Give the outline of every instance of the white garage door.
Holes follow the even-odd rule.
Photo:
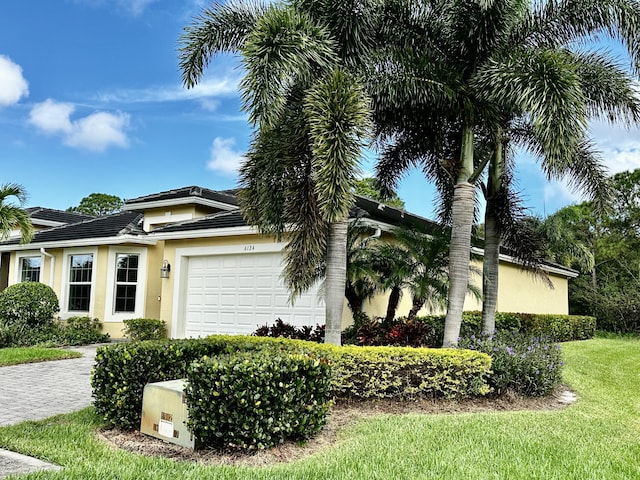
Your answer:
[[[185,337],[205,336],[213,333],[236,334],[251,334],[260,325],[268,324],[272,325],[277,317],[296,326],[325,324],[325,308],[317,293],[317,287],[298,298],[293,306],[288,303],[288,293],[281,280],[282,256],[280,252],[261,253],[227,254],[189,257],[187,271],[187,289],[185,307]]]

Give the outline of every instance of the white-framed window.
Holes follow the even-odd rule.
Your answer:
[[[43,265],[42,256],[39,254],[25,254],[17,256],[18,264],[18,275],[17,282],[24,282],[31,281],[34,282],[40,282]]]
[[[146,283],[146,248],[117,246],[109,248],[107,279],[107,289],[105,301],[105,322],[114,321],[119,322],[129,318],[144,317],[144,303]]]
[[[68,298],[67,310],[70,312],[88,312],[90,309],[92,288],[92,284],[94,257],[93,253],[86,253],[82,254],[73,254],[69,256]]]
[[[93,311],[95,292],[96,265],[97,259],[97,249],[93,248],[82,248],[84,249],[65,250],[63,260],[63,285],[61,306],[62,316],[70,316],[80,314],[85,314],[93,317]]]
[[[136,296],[139,266],[139,254],[135,253],[116,253],[115,280],[114,307],[114,313],[133,313],[136,309]]]

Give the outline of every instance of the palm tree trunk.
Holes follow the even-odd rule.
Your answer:
[[[341,334],[342,318],[345,294],[346,276],[346,260],[347,254],[346,250],[348,221],[344,220],[330,224],[327,248],[325,291],[326,321],[325,342],[337,345],[341,345]]]
[[[347,300],[348,305],[353,314],[355,315],[361,312],[363,304],[363,300],[358,294],[353,286],[350,282],[347,282],[345,290],[345,296]]]
[[[463,129],[463,136],[461,158],[461,171],[455,184],[452,205],[452,224],[449,260],[450,285],[448,295],[448,303],[443,342],[444,347],[456,346],[458,342],[465,299],[468,287],[472,228],[474,218],[475,198],[475,188],[469,181],[473,172],[473,145],[474,135],[472,122],[467,121]]]
[[[412,303],[412,307],[409,312],[407,318],[409,320],[414,320],[416,317],[418,312],[423,306],[425,302],[426,301],[422,300],[414,298]]]
[[[394,286],[391,290],[388,302],[387,310],[385,320],[387,322],[391,322],[394,320],[396,311],[400,300],[401,292],[400,288]]]
[[[483,307],[482,312],[483,332],[490,334],[495,333],[495,315],[497,303],[499,268],[499,251],[500,239],[497,230],[495,217],[489,211],[491,200],[487,199],[487,210],[485,216],[485,240],[483,266]]]
[[[504,167],[502,129],[498,128],[496,133],[495,150],[490,163],[487,184],[487,201],[485,215],[485,240],[483,264],[483,308],[482,312],[483,332],[492,335],[495,331],[495,315],[497,303],[499,274],[499,252],[501,240],[498,224],[496,202],[499,201],[497,197],[501,189],[502,185]]]

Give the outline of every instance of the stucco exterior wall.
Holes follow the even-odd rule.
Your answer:
[[[541,313],[556,314],[568,314],[568,281],[566,277],[553,274],[548,274],[554,288],[549,287],[542,279],[522,270],[519,266],[511,264],[501,264],[498,294],[497,310],[505,312]]]
[[[568,314],[568,281],[566,277],[554,274],[549,274],[549,278],[552,283],[552,288],[539,277],[533,275],[519,266],[508,262],[501,261],[499,267],[499,282],[497,306],[497,310],[503,312],[535,313]],[[381,317],[385,315],[388,301],[389,292],[377,296],[365,303],[364,310],[370,317]],[[412,306],[410,291],[404,291],[395,316],[406,316]],[[464,307],[464,311],[477,311],[482,309],[482,301],[471,294],[467,294]],[[442,314],[446,312],[446,305],[441,308],[422,308],[418,315]],[[480,275],[471,274],[471,281],[481,289],[482,280]]]

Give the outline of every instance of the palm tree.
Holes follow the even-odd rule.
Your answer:
[[[21,236],[20,243],[28,243],[32,238],[34,231],[30,216],[22,207],[26,200],[27,196],[24,189],[21,185],[10,183],[0,185],[0,240],[6,240],[14,229],[19,229]],[[18,205],[6,202],[11,196],[18,200]]]
[[[392,142],[378,168],[378,179],[392,187],[405,169],[418,164],[428,177],[440,181],[440,190],[450,195],[450,214],[452,231],[450,253],[451,286],[449,292],[444,345],[457,344],[468,277],[471,229],[475,207],[474,185],[491,156],[474,159],[476,136],[481,126],[487,134],[499,140],[505,108],[530,120],[539,146],[544,154],[541,165],[549,177],[578,172],[581,166],[571,167],[571,162],[586,143],[586,123],[592,107],[585,97],[567,47],[596,33],[608,33],[622,40],[633,51],[638,51],[639,8],[636,1],[549,1],[535,5],[521,0],[442,0],[406,4],[399,2],[391,14],[405,23],[387,34],[394,46],[378,62],[388,67],[374,69],[374,102],[379,134]],[[393,113],[397,104],[405,108],[402,114]],[[444,169],[450,180],[447,184],[442,182]]]
[[[292,299],[313,285],[318,279],[325,261],[326,342],[339,344],[345,291],[347,222],[358,171],[358,163],[369,123],[369,102],[357,78],[339,58],[357,48],[345,49],[350,43],[347,29],[339,37],[320,21],[315,2],[300,1],[290,5],[261,7],[247,4],[218,5],[206,10],[182,36],[181,65],[185,86],[190,87],[197,83],[213,54],[224,51],[241,53],[246,74],[241,83],[244,106],[254,127],[254,136],[246,162],[241,169],[241,205],[245,218],[263,233],[286,238],[284,277],[289,286]],[[358,16],[352,12],[351,18],[357,24]]]
[[[495,127],[494,143],[485,191],[486,206],[485,217],[485,243],[483,269],[483,331],[492,333],[495,328],[495,313],[497,296],[499,251],[501,242],[506,241],[508,247],[517,252],[522,236],[518,234],[518,221],[523,215],[517,196],[512,190],[513,158],[509,159],[512,144],[528,149],[538,156],[549,177],[557,178],[563,175],[569,175],[574,185],[587,194],[598,208],[603,209],[612,196],[607,175],[598,154],[586,140],[577,143],[572,157],[562,162],[551,163],[546,161],[548,143],[538,137],[535,127],[521,117],[518,111],[505,106],[503,110],[503,118],[508,119]],[[572,78],[583,97],[582,110],[586,110],[594,118],[605,117],[610,121],[620,121],[626,124],[640,120],[640,101],[635,92],[633,79],[608,56],[601,53],[576,53],[563,49],[557,49],[558,58],[567,63],[568,81]],[[545,79],[541,76],[536,77],[528,72],[528,88],[532,91],[543,92]],[[538,268],[540,264],[530,257],[522,259],[524,264]],[[547,47],[546,52],[551,53],[551,47]]]

